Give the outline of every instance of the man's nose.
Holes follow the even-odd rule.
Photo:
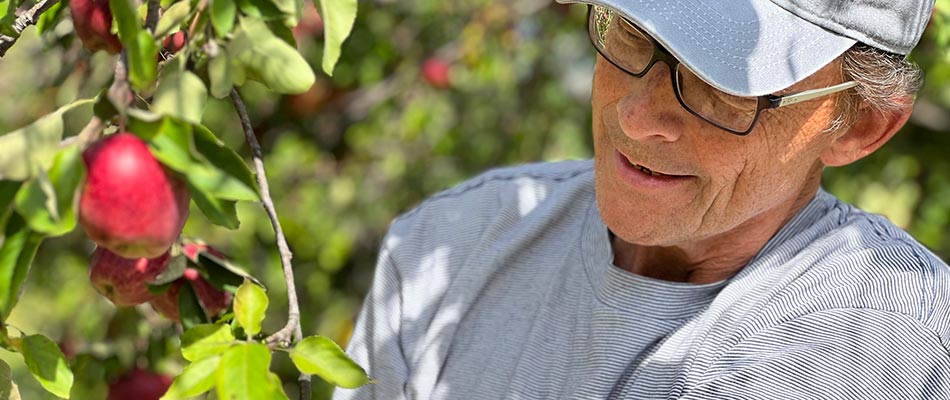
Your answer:
[[[628,87],[627,94],[616,103],[621,128],[628,137],[637,140],[656,140],[672,142],[678,139],[687,125],[689,114],[679,103],[675,96],[672,84],[670,68],[664,62],[657,62],[646,75],[640,78],[631,77],[624,82]]]

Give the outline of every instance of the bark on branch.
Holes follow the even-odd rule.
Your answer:
[[[0,57],[3,57],[8,49],[19,39],[20,35],[28,26],[36,24],[42,14],[54,5],[60,2],[58,0],[41,0],[28,10],[19,15],[16,19],[12,27],[16,35],[12,37],[0,34]]]
[[[302,340],[302,331],[299,323],[300,315],[291,261],[292,255],[279,222],[275,206],[269,192],[269,187],[264,168],[262,152],[253,130],[245,105],[236,89],[232,88],[230,96],[241,121],[247,142],[251,149],[256,174],[256,178],[261,194],[261,202],[270,220],[274,230],[287,287],[288,303],[288,320],[286,325],[281,329],[267,338],[266,342],[269,347],[286,347]],[[300,399],[310,399],[310,376],[302,373],[298,380],[301,390]]]

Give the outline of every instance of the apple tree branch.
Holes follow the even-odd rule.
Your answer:
[[[12,27],[16,35],[12,37],[0,34],[0,57],[3,57],[8,49],[17,41],[20,35],[28,26],[36,24],[42,14],[54,5],[60,2],[58,0],[41,0],[28,10],[19,15],[16,19]]]

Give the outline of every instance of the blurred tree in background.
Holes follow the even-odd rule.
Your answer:
[[[241,88],[265,154],[272,193],[294,256],[304,335],[320,333],[345,344],[372,276],[378,244],[390,221],[427,197],[488,168],[534,161],[585,158],[591,156],[589,91],[595,53],[584,31],[586,7],[557,5],[548,0],[501,2],[481,0],[360,1],[359,16],[332,79],[322,74],[307,94],[280,97],[251,82]],[[938,11],[913,58],[927,71],[927,82],[912,121],[889,145],[860,163],[826,172],[825,188],[863,208],[889,216],[946,260],[950,259],[950,51],[950,0],[938,0]],[[94,291],[87,278],[87,261],[94,246],[78,230],[63,239],[42,244],[24,296],[9,320],[11,325],[60,340],[65,351],[98,351],[114,355],[117,362],[131,363],[142,348],[159,368],[178,372],[176,347],[163,343],[155,329],[175,329],[146,309],[118,310]],[[51,51],[31,27],[0,63],[0,133],[16,129],[78,97],[91,97],[112,75],[113,58],[102,52],[93,55],[74,42],[64,51]],[[270,224],[260,207],[239,202],[240,228],[232,231],[210,224],[196,209],[183,234],[201,238],[219,248],[264,281],[278,300],[285,288]],[[230,103],[210,99],[204,122],[231,147],[247,154],[239,122]],[[294,32],[299,48],[319,72],[322,24],[308,0],[306,16]],[[17,379],[24,399],[51,398],[31,378]],[[66,132],[78,132],[90,115],[71,115],[66,121]],[[315,380],[314,398],[328,398],[330,388]],[[65,41],[73,28],[66,18],[55,29]],[[16,379],[27,374],[21,361],[10,358]],[[285,358],[275,360],[286,363],[285,373],[291,382],[296,372]],[[119,332],[134,332],[137,339],[116,341]],[[82,360],[73,360],[77,377],[84,373]],[[287,304],[272,304],[270,309],[280,314]],[[102,388],[80,388],[96,394]]]

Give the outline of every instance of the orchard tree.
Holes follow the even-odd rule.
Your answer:
[[[61,20],[71,20],[74,36],[87,51],[114,53],[114,79],[93,98],[78,99],[20,129],[0,135],[0,348],[20,354],[31,373],[49,393],[69,399],[75,380],[66,355],[70,346],[7,324],[41,242],[67,234],[80,226],[96,247],[89,261],[90,284],[118,308],[149,303],[159,314],[180,324],[180,353],[188,363],[175,379],[138,366],[127,369],[112,381],[107,399],[185,399],[212,393],[222,399],[287,399],[279,377],[269,369],[274,352],[286,352],[299,371],[300,399],[310,399],[310,375],[316,375],[334,385],[351,388],[368,383],[370,378],[330,339],[320,336],[303,337],[289,249],[270,195],[262,155],[243,101],[236,88],[253,79],[278,94],[306,93],[315,82],[315,73],[297,50],[291,31],[302,18],[303,0],[0,0],[0,57],[5,53],[32,24],[42,34],[50,34]],[[218,250],[198,239],[180,236],[192,201],[209,221],[230,229],[238,228],[237,202],[259,202],[272,223],[287,288],[288,319],[282,329],[266,333],[261,326],[270,300],[262,284]],[[352,29],[357,9],[356,0],[314,0],[321,16],[319,29],[324,41],[322,68],[330,76],[338,59],[342,43]],[[253,157],[253,169],[201,122],[208,96],[231,99]],[[64,114],[91,107],[93,117],[80,132],[66,132],[63,123]],[[0,400],[20,398],[8,364],[0,361]]]

